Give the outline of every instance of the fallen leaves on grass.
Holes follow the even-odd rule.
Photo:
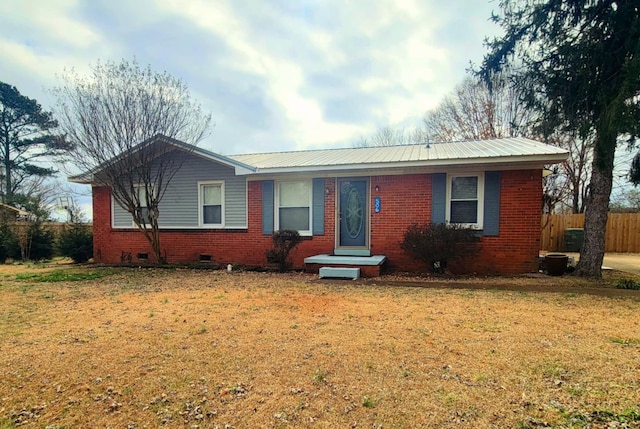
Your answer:
[[[430,288],[386,285],[385,278],[359,282],[319,282],[314,276],[180,270],[124,270],[99,279],[77,283],[35,283],[25,290],[5,280],[0,300],[0,422],[28,427],[94,426],[99,427],[320,427],[511,427],[578,426],[578,420],[595,427],[637,427],[640,398],[638,343],[640,299],[633,296],[612,298],[587,295],[494,289],[490,280],[482,280],[488,289],[458,289],[444,285]]]

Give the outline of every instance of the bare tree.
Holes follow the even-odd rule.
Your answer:
[[[446,142],[511,137],[526,134],[534,118],[530,109],[523,108],[517,93],[508,83],[507,78],[502,75],[496,75],[492,81],[491,87],[481,80],[469,76],[448,96],[434,109],[426,114],[423,120],[430,140],[436,142]]]
[[[629,188],[621,191],[616,197],[612,197],[612,200],[610,204],[610,212],[627,213],[636,213],[640,212],[640,190],[633,188]]]
[[[565,201],[570,208],[572,213],[584,213],[585,205],[587,200],[591,169],[589,168],[592,163],[593,157],[593,140],[592,136],[583,139],[570,134],[562,134],[556,133],[552,138],[551,143],[569,150],[569,158],[561,165],[568,192],[568,201]]]
[[[543,213],[551,213],[563,206],[568,208],[574,213],[584,212],[590,174],[593,142],[591,138],[579,138],[573,133],[567,133],[560,130],[543,130],[538,127],[540,117],[538,113],[523,103],[519,92],[510,82],[508,72],[493,75],[489,83],[474,77],[468,77],[436,108],[425,115],[424,120],[425,131],[433,142],[446,142],[523,136],[542,141],[569,150],[569,158],[559,166],[551,168],[552,174],[545,176],[543,187]]]
[[[395,128],[388,126],[386,126],[379,129],[370,137],[361,137],[360,141],[353,145],[356,147],[381,147],[412,144],[424,142],[424,135],[423,131],[417,128],[412,130],[408,130],[404,128]]]
[[[165,263],[166,259],[162,253],[158,223],[159,205],[172,179],[181,166],[190,149],[208,134],[212,115],[203,113],[199,105],[193,102],[187,87],[182,81],[165,72],[153,72],[149,66],[143,68],[135,61],[123,60],[119,63],[109,62],[96,64],[88,76],[80,76],[73,70],[64,71],[61,85],[52,90],[57,99],[55,111],[61,128],[75,148],[71,153],[71,162],[85,173],[85,178],[95,185],[109,187],[115,201],[132,215],[134,222],[148,241],[158,262]]]

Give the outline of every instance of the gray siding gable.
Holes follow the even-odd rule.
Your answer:
[[[214,181],[224,181],[225,228],[247,228],[247,184],[245,176],[236,176],[233,168],[193,155],[189,155],[180,169],[173,178],[159,206],[159,224],[161,228],[199,228],[198,216],[199,212],[198,196],[199,182]],[[118,205],[114,203],[113,218],[114,227],[121,228],[131,228],[133,224],[131,215]]]

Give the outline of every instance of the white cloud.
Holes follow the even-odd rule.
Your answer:
[[[212,137],[217,146],[242,151],[314,147],[348,144],[384,125],[415,122],[461,80],[468,60],[481,58],[481,45],[490,7],[479,2],[462,7],[458,4],[414,0],[293,2],[267,3],[255,0],[236,1],[176,0],[127,2],[98,0],[88,3],[66,0],[54,0],[41,4],[30,1],[9,0],[0,4],[0,25],[0,54],[12,60],[8,63],[10,83],[27,85],[24,76],[50,87],[54,75],[71,66],[84,70],[99,57],[106,60],[137,57],[140,62],[166,69],[182,78],[213,112],[217,126]],[[24,22],[23,31],[9,28],[8,23]]]
[[[271,52],[264,44],[252,37],[254,30],[247,27],[247,22],[238,17],[230,6],[223,2],[212,3],[203,1],[191,2],[187,7],[180,1],[165,3],[165,7],[171,6],[171,13],[184,15],[193,22],[224,40],[232,50],[232,66],[240,71],[251,73],[265,78],[266,87],[263,88],[270,100],[277,105],[283,116],[279,120],[288,123],[288,127],[282,130],[286,135],[280,137],[296,141],[299,148],[350,138],[364,129],[360,126],[327,123],[324,119],[322,109],[316,100],[301,93],[305,83],[305,76],[303,66],[296,62],[295,58],[287,57]]]
[[[170,73],[184,80],[206,109],[212,110],[216,127],[204,146],[227,154],[233,153],[347,146],[387,125],[417,126],[425,111],[435,106],[464,76],[469,61],[480,62],[483,52],[482,39],[498,29],[487,21],[493,5],[489,2],[444,2],[433,0],[409,0],[293,2],[266,2],[259,0],[135,0],[48,0],[5,0],[0,2],[0,55],[3,59],[1,80],[17,87],[24,94],[38,100],[49,111],[51,98],[42,90],[55,84],[55,76],[71,66],[84,74],[97,59],[117,61],[135,56],[139,62]]]
[[[23,18],[13,24],[16,24],[24,30],[18,36],[30,42],[33,39],[47,40],[51,42],[62,42],[72,48],[86,48],[101,41],[101,37],[97,34],[85,23],[72,19],[73,13],[79,2],[75,0],[49,0],[45,1],[25,0],[3,0],[0,4],[0,14],[8,17]]]

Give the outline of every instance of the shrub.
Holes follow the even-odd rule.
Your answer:
[[[8,258],[20,258],[20,253],[17,238],[14,232],[5,224],[0,227],[0,262],[4,262]]]
[[[480,239],[477,231],[471,228],[455,224],[413,224],[405,231],[401,245],[402,249],[415,259],[425,263],[431,272],[440,274],[445,272],[450,261],[454,259],[460,260],[476,255],[478,248],[477,244]]]
[[[284,272],[291,268],[292,265],[289,259],[289,254],[302,240],[298,232],[294,230],[278,230],[273,235],[273,248],[266,250],[266,256],[268,263],[277,264],[279,272]]]
[[[53,256],[54,240],[54,236],[53,232],[43,227],[41,223],[37,222],[35,223],[18,223],[3,230],[1,234],[5,253],[5,258],[19,259],[24,261],[31,260],[35,261],[49,259]]]
[[[58,239],[57,247],[60,254],[72,258],[74,262],[79,263],[85,262],[93,257],[93,240],[91,228],[87,225],[79,223],[75,223],[62,231]]]
[[[615,287],[619,289],[621,289],[640,290],[640,282],[630,279],[626,278],[628,279],[619,279],[616,283]]]
[[[54,236],[53,232],[43,227],[39,224],[33,224],[30,229],[31,243],[30,249],[28,255],[26,255],[26,259],[36,261],[40,260],[51,259],[53,255],[54,245]]]

